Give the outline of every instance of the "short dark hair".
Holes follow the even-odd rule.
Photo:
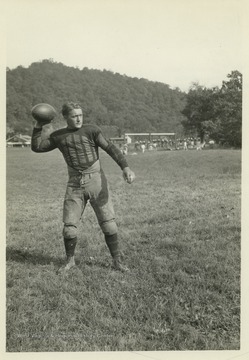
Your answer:
[[[70,102],[66,102],[68,103],[64,103],[62,107],[62,114],[64,117],[69,115],[70,111],[72,111],[74,109],[82,109],[82,108],[78,103]]]

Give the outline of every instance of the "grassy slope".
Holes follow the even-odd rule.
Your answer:
[[[130,186],[123,181],[119,168],[110,158],[102,153],[102,164],[108,176],[113,196],[122,247],[127,264],[131,269],[129,275],[111,271],[109,254],[91,208],[88,205],[80,229],[80,234],[76,257],[78,266],[66,278],[56,274],[56,270],[64,262],[64,250],[61,233],[62,205],[67,177],[65,165],[59,153],[35,154],[28,149],[9,149],[7,155],[7,351],[79,351],[184,350],[200,350],[239,349],[240,327],[240,170],[241,152],[225,150],[221,151],[156,152],[127,157],[137,176],[136,182]]]

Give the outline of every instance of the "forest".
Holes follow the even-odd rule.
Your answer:
[[[55,128],[65,125],[60,112],[63,103],[70,100],[80,103],[83,109],[85,123],[93,123],[99,126],[109,126],[117,128],[120,135],[126,132],[176,132],[180,134],[184,131],[181,123],[185,117],[182,113],[185,103],[185,94],[177,89],[171,89],[169,85],[144,79],[133,78],[106,70],[89,69],[85,67],[81,70],[77,68],[69,67],[50,59],[33,63],[27,68],[20,66],[12,70],[7,69],[7,135],[14,133],[22,133],[31,134],[33,125],[31,114],[31,108],[38,103],[48,103],[56,109],[58,115],[53,124]]]
[[[67,66],[52,59],[46,59],[31,64],[27,69],[20,65],[14,69],[6,68],[6,126],[7,138],[15,134],[24,134],[31,135],[34,122],[31,115],[31,108],[38,103],[48,103],[56,109],[57,116],[52,125],[56,129],[65,125],[61,112],[62,104],[67,101],[77,102],[82,105],[84,116],[84,122],[96,124],[103,129],[114,129],[113,135],[121,136],[126,132],[175,132],[178,138],[190,136],[199,137],[203,140],[211,138],[219,144],[237,147],[241,147],[242,129],[242,74],[237,70],[232,71],[223,82],[221,87],[207,88],[197,83],[193,83],[188,92],[183,92],[178,88],[172,88],[168,84],[152,81],[142,78],[131,77],[107,70],[100,70]]]

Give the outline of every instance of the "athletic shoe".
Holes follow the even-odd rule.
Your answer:
[[[61,273],[65,273],[69,271],[72,267],[76,266],[75,262],[74,257],[71,257],[67,259],[67,264],[59,269],[58,272]]]
[[[118,271],[124,272],[128,272],[130,271],[128,267],[122,264],[120,258],[116,258],[118,259],[113,259],[113,268]]]

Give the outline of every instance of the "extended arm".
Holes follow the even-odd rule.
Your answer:
[[[131,171],[126,160],[126,159],[120,150],[113,144],[105,139],[101,132],[98,136],[97,139],[97,145],[103,149],[108,155],[112,157],[114,161],[118,164],[123,171],[123,176],[125,180],[129,183],[133,182],[135,178],[135,175],[133,171]]]
[[[97,145],[103,149],[108,155],[112,157],[115,162],[119,165],[122,170],[126,167],[128,167],[128,165],[126,159],[120,150],[113,144],[110,141],[106,140],[102,134],[100,132],[97,138]]]
[[[31,141],[31,150],[37,153],[48,152],[56,148],[56,146],[50,137],[46,139],[42,139],[41,135],[42,131],[42,126],[36,125],[33,130]]]

